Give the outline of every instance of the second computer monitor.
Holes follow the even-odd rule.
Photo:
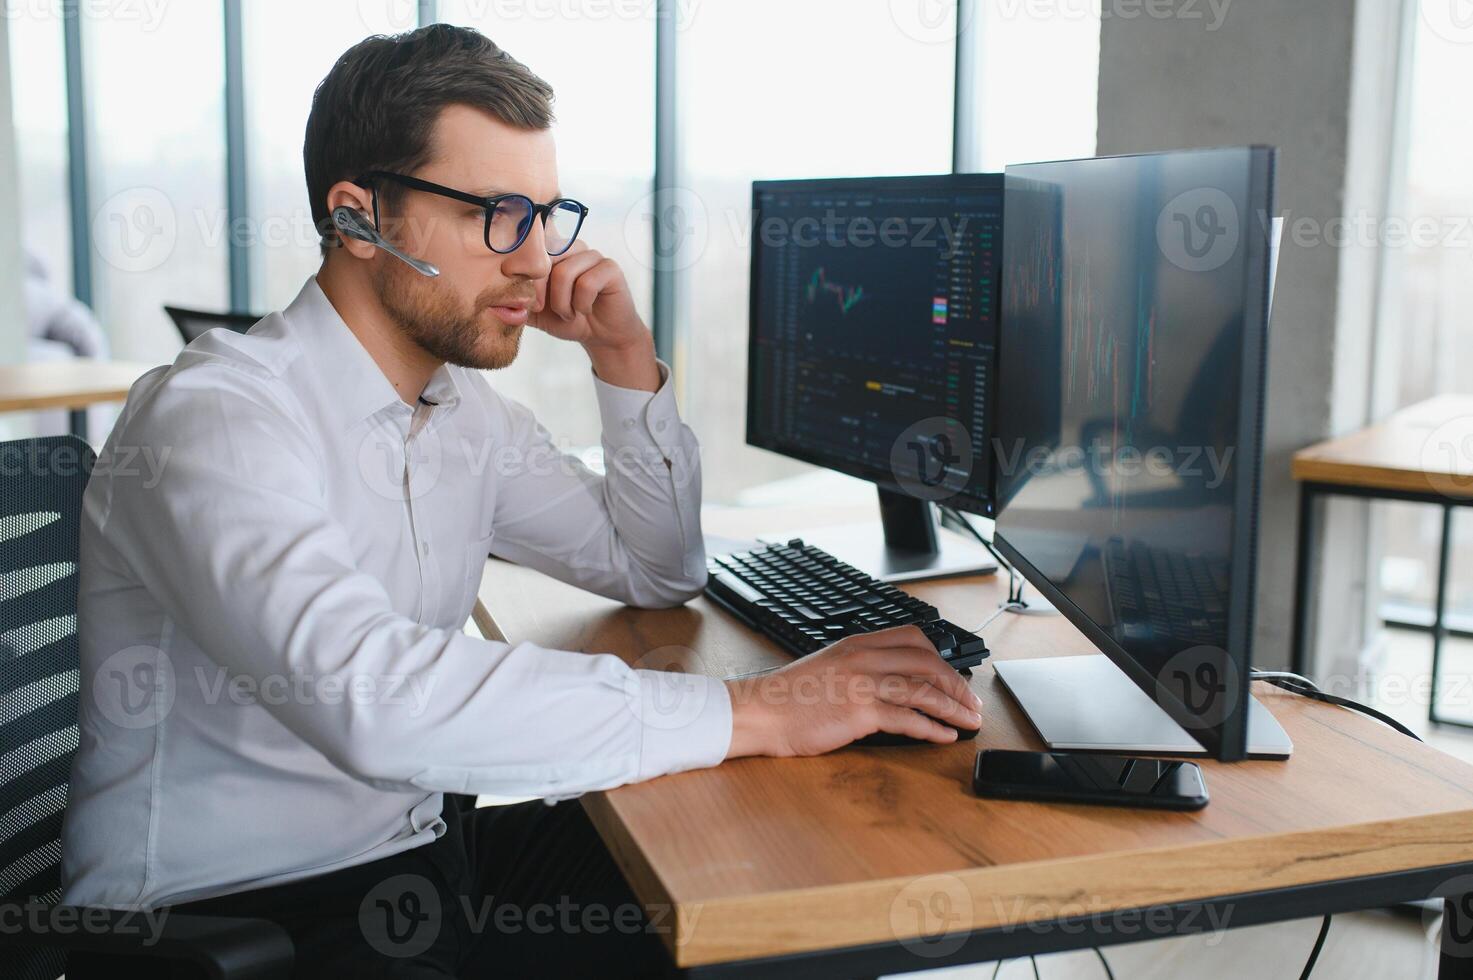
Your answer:
[[[910,514],[887,516],[887,539],[902,539],[906,520],[929,520],[928,502],[940,502],[987,515],[993,509],[993,477],[990,448],[996,356],[1003,203],[1001,174],[773,181],[754,182],[747,429],[747,443],[870,481],[881,487],[883,504]]]

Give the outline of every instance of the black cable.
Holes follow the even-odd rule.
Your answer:
[[[1035,956],[1031,955],[1029,957],[1032,966],[1035,980],[1041,980],[1039,973]]]
[[[1317,938],[1299,980],[1308,980],[1320,954],[1324,944],[1330,927],[1332,916],[1325,914]]]
[[[1342,707],[1368,715],[1409,737],[1422,742],[1422,738],[1402,723],[1379,711],[1366,705],[1319,690],[1311,685],[1303,684],[1284,676],[1272,675],[1250,675],[1255,679],[1259,679],[1285,690],[1310,699]]]
[[[1001,968],[1007,961],[999,959],[996,964],[992,976],[992,980],[996,980]]]
[[[1104,970],[1108,980],[1115,980],[1113,972],[1101,949],[1095,946],[1093,950],[1100,962]]]
[[[974,526],[955,508],[945,504],[938,504],[938,508],[955,523],[959,524],[986,549],[1009,575],[1009,593],[1006,605],[1026,608],[1027,604],[1022,598],[1024,583],[1016,568],[999,553],[993,543],[980,534]]]

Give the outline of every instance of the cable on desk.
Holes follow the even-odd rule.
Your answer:
[[[1299,980],[1308,980],[1324,945],[1330,927],[1332,915],[1325,915],[1322,922],[1317,938]]]
[[[996,963],[991,980],[996,980],[1002,967],[1007,960],[1000,959]]]
[[[1104,970],[1108,980],[1115,980],[1114,974],[1109,964],[1102,951],[1099,947],[1093,947],[1094,952],[1098,958]]]
[[[1282,672],[1252,670],[1249,677],[1254,680],[1261,680],[1300,696],[1360,712],[1376,719],[1401,733],[1421,742],[1422,738],[1405,725],[1380,711],[1358,702],[1322,691],[1311,681],[1298,675]]]
[[[1027,608],[1027,603],[1022,599],[1024,583],[1016,568],[997,551],[993,543],[983,536],[956,508],[943,504],[938,504],[938,509],[953,522],[959,524],[986,549],[1009,575],[1009,589],[1008,600],[1005,609],[1015,606],[1020,609]]]
[[[1032,967],[1035,980],[1041,980],[1038,969],[1035,955],[1030,955],[1029,958]]]

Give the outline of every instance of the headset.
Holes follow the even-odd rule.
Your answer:
[[[366,242],[384,250],[427,277],[436,277],[441,273],[436,266],[423,260],[411,257],[383,238],[377,229],[370,224],[364,214],[347,206],[339,206],[330,213],[334,226],[342,233],[354,239]]]

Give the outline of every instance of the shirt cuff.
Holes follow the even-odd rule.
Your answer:
[[[671,447],[675,445],[682,427],[675,398],[670,368],[666,363],[657,359],[661,380],[660,387],[654,392],[616,387],[592,374],[601,417],[604,441],[616,449],[623,446],[649,446],[652,442],[668,455]]]
[[[635,670],[634,679],[638,686],[638,700],[642,739],[637,779],[642,781],[661,775],[717,765],[727,757],[732,735],[732,709],[729,690],[721,679],[700,674],[655,670]]]

